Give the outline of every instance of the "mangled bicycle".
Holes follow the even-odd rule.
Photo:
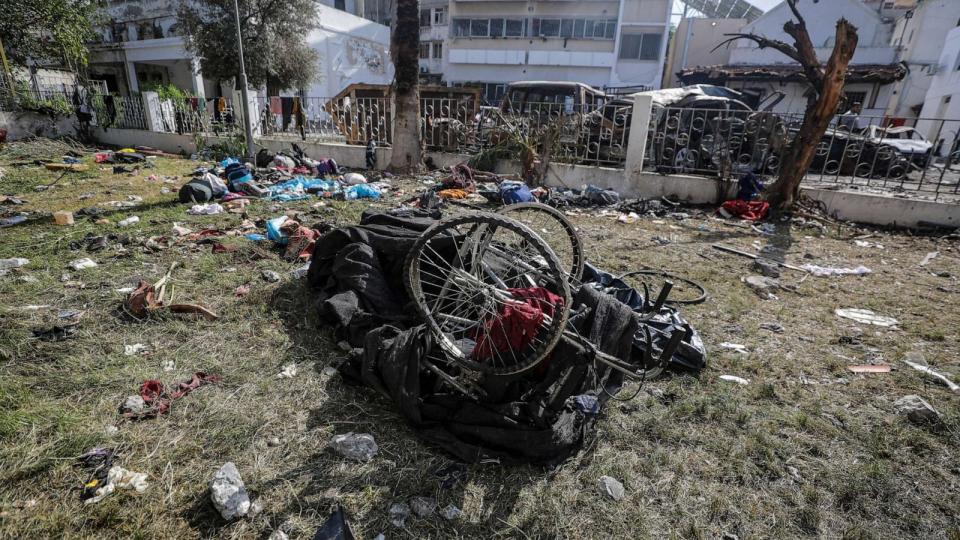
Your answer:
[[[645,320],[656,315],[667,301],[673,285],[668,279],[651,302],[649,289],[644,288],[639,309],[633,310],[640,345],[622,358],[605,352],[576,330],[575,298],[580,288],[599,285],[581,283],[584,264],[582,245],[574,227],[555,209],[537,204],[509,206],[499,213],[474,212],[447,218],[426,229],[407,256],[404,277],[408,293],[421,320],[426,324],[434,345],[420,366],[436,374],[439,385],[445,383],[471,398],[484,399],[494,384],[506,384],[513,378],[546,370],[560,345],[597,366],[613,370],[627,380],[641,383],[658,375],[691,332],[678,329],[655,340]]]

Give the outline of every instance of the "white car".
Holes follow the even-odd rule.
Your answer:
[[[870,126],[863,135],[873,142],[892,147],[906,158],[922,166],[934,146],[912,127],[890,127]]]

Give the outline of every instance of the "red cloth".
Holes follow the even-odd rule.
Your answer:
[[[319,232],[304,226],[293,220],[289,220],[280,227],[281,232],[287,234],[288,240],[285,255],[288,259],[292,259],[309,260],[312,256],[317,238],[321,235]]]
[[[168,393],[162,382],[155,380],[147,380],[142,383],[140,389],[140,396],[151,409],[139,414],[128,414],[128,416],[139,418],[150,418],[168,412],[172,401],[188,394],[201,386],[218,382],[222,379],[220,376],[207,374],[203,372],[195,372],[190,381],[178,383],[173,392]]]
[[[753,221],[764,219],[769,211],[770,203],[758,201],[730,200],[722,203],[722,208],[731,214],[740,218]]]
[[[497,315],[489,318],[483,324],[483,330],[477,329],[472,338],[477,342],[472,354],[474,360],[480,361],[492,358],[498,353],[510,350],[521,351],[534,340],[546,315],[552,317],[563,303],[560,297],[543,288],[507,289],[513,298],[522,301],[522,303],[501,304]]]

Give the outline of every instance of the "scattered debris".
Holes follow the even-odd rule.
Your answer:
[[[331,366],[326,366],[328,367],[323,368],[322,373],[324,376],[331,377],[337,374],[338,370],[335,368]]]
[[[308,263],[292,271],[291,273],[294,279],[301,279],[307,276],[309,270],[310,264]]]
[[[868,324],[885,327],[894,327],[900,322],[894,318],[877,315],[871,310],[855,308],[839,308],[835,310],[835,314],[840,317],[850,319],[862,324]]]
[[[430,497],[419,496],[411,498],[409,505],[415,515],[422,518],[433,515],[438,506],[436,499]]]
[[[273,283],[279,282],[282,279],[279,273],[271,270],[262,270],[261,273],[262,278],[267,281]]]
[[[219,382],[222,378],[217,375],[213,375],[202,372],[195,372],[189,381],[178,383],[172,391],[166,387],[159,380],[148,380],[143,382],[140,387],[139,396],[143,404],[136,400],[131,400],[132,396],[127,398],[121,407],[121,413],[128,418],[140,420],[151,418],[167,413],[173,401],[183,397],[202,386]]]
[[[250,500],[239,472],[234,462],[227,462],[215,473],[210,483],[210,492],[212,502],[223,518],[228,521],[236,518],[245,516],[250,511],[251,505]]]
[[[734,254],[753,259],[761,258],[760,256],[733,248],[718,244],[713,244],[712,247],[718,250],[733,254]],[[805,272],[802,268],[779,261],[774,261],[778,265],[782,267],[798,271]]]
[[[452,521],[458,519],[462,514],[462,510],[453,504],[449,504],[441,510],[440,514],[447,520]]]
[[[69,325],[56,325],[49,328],[39,329],[35,329],[32,331],[35,337],[43,341],[54,342],[63,341],[72,337],[76,334],[78,328],[78,324],[73,324]]]
[[[599,486],[602,492],[616,501],[622,500],[625,496],[625,489],[622,483],[612,477],[604,475],[599,478]]]
[[[730,375],[720,375],[719,378],[724,381],[733,382],[742,385],[747,385],[751,382],[747,379],[736,376]]]
[[[124,345],[124,356],[133,356],[138,354],[149,349],[147,346],[141,343],[138,343],[130,345]]]
[[[176,236],[185,236],[190,234],[193,232],[189,229],[176,224],[172,228],[172,233]]]
[[[56,225],[63,226],[69,226],[74,225],[74,217],[72,212],[66,211],[58,211],[53,213],[54,220]]]
[[[276,447],[281,445],[281,441],[279,437],[274,436],[267,439],[267,443],[268,447]]]
[[[940,414],[926,401],[917,395],[907,395],[897,400],[894,404],[894,411],[905,416],[912,422],[916,424],[937,423],[940,419]]]
[[[753,269],[758,272],[763,276],[774,278],[779,278],[781,274],[779,265],[774,261],[760,257],[755,259],[753,265]]]
[[[892,368],[889,364],[864,364],[862,365],[850,365],[847,369],[854,373],[890,373]]]
[[[112,493],[117,489],[131,489],[140,495],[148,489],[147,474],[131,471],[119,466],[112,466],[107,473],[105,482],[101,482],[97,479],[92,480],[85,485],[86,489],[94,488],[92,496],[84,500],[84,504],[93,504],[98,502]]]
[[[167,372],[171,372],[175,370],[176,368],[175,361],[173,360],[169,360],[165,361],[162,367],[163,371]]]
[[[773,322],[767,322],[759,324],[759,328],[777,333],[783,333],[785,330],[781,324]]]
[[[926,254],[924,258],[920,261],[919,266],[924,267],[935,258],[939,256],[939,251],[933,251],[935,252],[930,252]]]
[[[727,342],[723,342],[719,345],[721,348],[733,350],[741,354],[750,354],[746,346],[741,344]]]
[[[872,273],[872,270],[862,265],[852,268],[824,267],[811,264],[806,264],[799,267],[817,277],[826,277],[840,275],[864,275]]]
[[[200,204],[194,205],[188,210],[188,214],[195,215],[212,215],[222,213],[226,210],[218,203],[210,203],[208,204]]]
[[[378,453],[378,447],[372,435],[368,434],[356,434],[352,432],[344,434],[335,435],[332,440],[332,447],[339,453],[345,457],[358,461],[369,461]]]
[[[268,538],[268,540],[289,540],[289,536],[281,529],[275,529]]]
[[[351,529],[345,513],[341,506],[337,505],[333,510],[327,519],[315,533],[312,540],[354,540],[354,535]]]
[[[242,285],[238,286],[234,289],[234,295],[237,297],[244,297],[250,293],[251,287],[247,284]]]
[[[389,517],[390,521],[395,527],[402,528],[405,526],[406,519],[410,517],[411,510],[408,504],[401,502],[391,504],[389,511]]]
[[[854,244],[858,247],[869,248],[884,249],[884,246],[881,244],[871,242],[863,240],[854,240]]]
[[[139,223],[140,219],[139,216],[132,216],[119,221],[116,224],[120,227],[126,227],[134,224]]]
[[[960,386],[952,381],[944,375],[935,371],[928,366],[922,354],[918,352],[910,352],[901,360],[905,363],[916,370],[923,372],[941,381],[953,392],[960,393]]]
[[[298,371],[296,363],[292,363],[287,365],[283,367],[281,371],[276,377],[282,379],[287,378],[292,378],[296,376]]]
[[[780,289],[780,285],[778,281],[772,278],[764,276],[751,275],[741,278],[745,284],[759,296],[764,299],[774,299],[778,298],[772,293]]]
[[[70,262],[68,265],[73,269],[77,271],[92,268],[98,266],[96,262],[88,258],[82,258]]]

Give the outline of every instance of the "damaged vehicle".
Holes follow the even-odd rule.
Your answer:
[[[901,155],[918,167],[925,167],[929,161],[934,144],[927,140],[917,131],[913,128],[905,126],[895,127],[883,127],[871,125],[867,129],[864,135],[868,140],[874,143],[891,147]]]
[[[649,147],[646,158],[649,166],[662,173],[703,173],[727,176],[732,172],[748,170],[764,174],[773,174],[779,169],[779,157],[789,140],[787,126],[780,116],[770,112],[785,96],[781,93],[774,93],[761,101],[756,95],[718,86],[701,84],[681,88],[667,89],[640,93],[653,97]]]

